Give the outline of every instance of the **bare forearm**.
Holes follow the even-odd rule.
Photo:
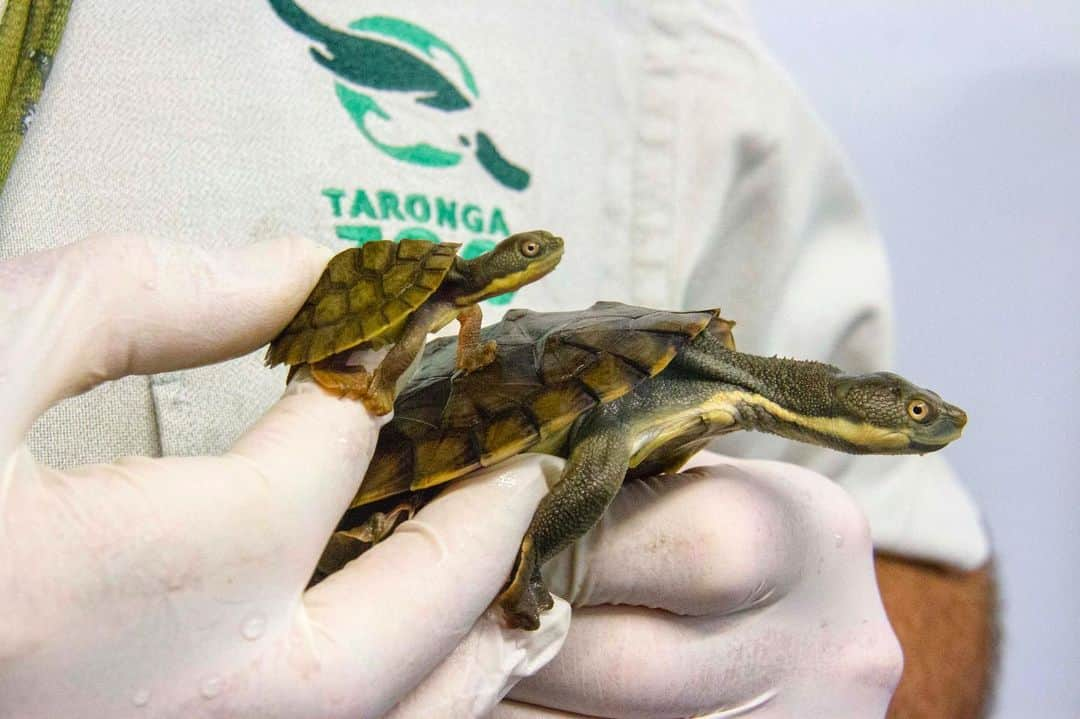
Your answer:
[[[888,719],[911,719],[917,717],[947,717],[951,719],[977,719],[984,716],[989,708],[997,651],[997,620],[996,585],[992,563],[974,571],[955,571],[886,554],[877,554],[875,563],[880,590],[886,611],[903,648],[905,660],[904,671],[889,711]]]

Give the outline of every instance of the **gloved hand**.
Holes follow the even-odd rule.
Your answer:
[[[692,462],[701,466],[678,475],[627,483],[594,529],[544,569],[548,586],[575,606],[569,636],[559,656],[535,675],[520,682],[492,715],[498,719],[529,719],[588,716],[657,719],[669,717],[816,717],[864,719],[883,716],[900,674],[902,657],[877,593],[868,528],[862,514],[842,490],[813,472],[783,463],[737,460],[701,452]]]
[[[523,457],[457,485],[421,512],[417,520],[311,591],[303,592],[324,543],[363,477],[381,423],[356,402],[334,398],[310,382],[294,381],[283,398],[223,457],[122,458],[117,463],[60,471],[36,463],[23,442],[31,423],[51,404],[112,378],[190,367],[238,356],[265,344],[300,305],[326,263],[328,251],[306,241],[283,240],[217,253],[132,238],[106,237],[0,264],[0,569],[0,717],[377,717],[404,699],[398,715],[481,716],[517,677],[534,671],[558,651],[570,617],[565,603],[548,613],[539,633],[504,630],[493,617],[480,618],[505,580],[530,517],[546,489],[544,474],[559,470],[557,461]]]

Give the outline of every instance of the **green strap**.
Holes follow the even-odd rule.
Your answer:
[[[0,100],[3,104],[0,113],[0,189],[5,184],[23,137],[29,128],[66,23],[71,0],[8,0],[0,24]]]

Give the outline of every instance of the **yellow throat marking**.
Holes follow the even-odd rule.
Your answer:
[[[855,422],[846,418],[832,417],[818,417],[800,414],[776,403],[760,395],[744,391],[720,392],[710,400],[710,405],[719,399],[724,405],[724,410],[730,412],[733,404],[740,402],[760,407],[781,421],[796,426],[827,436],[838,438],[852,445],[875,450],[900,449],[909,446],[909,437],[901,431],[882,428],[866,422]]]
[[[632,451],[631,467],[636,466],[662,447],[702,423],[708,424],[710,434],[721,434],[726,427],[731,432],[740,428],[738,418],[740,404],[760,407],[781,422],[827,436],[838,438],[855,446],[877,450],[902,449],[909,445],[909,437],[901,431],[885,429],[865,422],[854,422],[846,418],[817,417],[800,414],[758,394],[742,390],[728,390],[716,393],[703,403],[669,417],[659,425],[647,429],[639,434]]]
[[[472,305],[481,299],[516,290],[525,285],[545,275],[558,264],[561,254],[557,254],[547,258],[543,262],[530,265],[523,269],[493,280],[480,291],[457,299],[456,304],[460,306]]]

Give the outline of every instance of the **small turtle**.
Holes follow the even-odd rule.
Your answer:
[[[735,350],[731,323],[716,311],[668,312],[613,303],[600,303],[580,312],[543,313],[515,310],[480,334],[497,345],[496,360],[470,375],[455,372],[453,338],[436,340],[428,346],[422,366],[398,400],[394,418],[382,430],[366,477],[322,558],[316,578],[334,570],[383,537],[432,496],[438,486],[522,452],[541,452],[568,459],[562,477],[541,503],[523,540],[511,578],[498,599],[511,626],[537,628],[539,612],[553,605],[539,572],[542,565],[595,524],[625,479],[673,472],[716,436],[741,429],[761,431],[850,453],[906,454],[936,451],[959,437],[967,419],[963,411],[892,373],[849,375],[825,363],[749,355]]]
[[[495,357],[495,342],[479,340],[482,315],[478,302],[505,292],[513,291],[548,274],[561,261],[563,240],[542,229],[511,235],[485,254],[467,260],[456,255],[459,245],[407,238],[398,242],[372,241],[334,256],[296,316],[271,343],[266,356],[267,365],[290,364],[290,379],[300,365],[308,364],[313,378],[322,386],[341,395],[361,399],[371,412],[382,415],[391,411],[397,386],[421,353],[426,335],[457,318],[461,324],[455,366],[469,373],[490,362]],[[348,363],[353,349],[378,350],[393,344],[374,373]]]

